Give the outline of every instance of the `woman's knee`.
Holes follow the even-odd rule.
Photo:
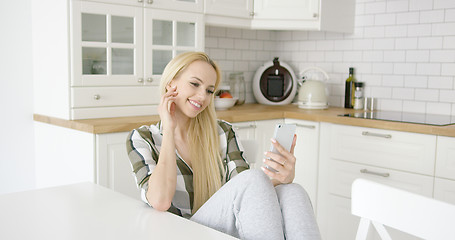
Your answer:
[[[277,195],[280,196],[298,196],[299,199],[304,199],[310,202],[310,199],[308,194],[306,190],[299,184],[295,183],[290,183],[292,184],[283,184],[279,185],[276,187]]]
[[[258,169],[251,169],[243,172],[238,176],[236,177],[241,177],[245,183],[251,186],[260,187],[262,186],[267,187],[273,187],[273,184],[272,184],[270,179],[269,178],[265,173]]]

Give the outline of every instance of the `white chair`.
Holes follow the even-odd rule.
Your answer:
[[[351,210],[352,214],[361,217],[360,223],[357,231],[356,240],[366,239],[370,223],[373,225],[380,236],[384,240],[392,240],[384,226],[385,225],[420,238],[441,240],[446,239],[455,239],[455,205],[454,205],[384,185],[364,179],[356,179],[352,185],[352,203]]]

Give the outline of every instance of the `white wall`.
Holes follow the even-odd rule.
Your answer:
[[[455,0],[356,0],[355,34],[342,34],[326,32],[291,31],[269,31],[237,30],[214,27],[207,27],[206,46],[212,57],[220,62],[224,71],[247,71],[248,76],[252,77],[251,72],[255,71],[256,64],[248,64],[248,60],[259,61],[270,61],[275,55],[292,66],[296,74],[308,66],[317,66],[326,70],[331,78],[329,86],[331,93],[330,106],[343,106],[344,82],[347,77],[349,67],[355,67],[357,71],[357,79],[366,83],[366,95],[379,98],[379,108],[385,110],[407,111],[425,113],[455,115]]]
[[[31,55],[32,51],[31,30],[31,0],[23,0],[19,1],[0,1],[0,30],[1,34],[0,41],[0,109],[1,113],[0,122],[0,194],[5,193],[30,189],[34,188],[35,184],[34,143],[33,115],[32,60]]]

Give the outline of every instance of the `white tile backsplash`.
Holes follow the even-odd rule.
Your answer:
[[[378,98],[378,109],[426,113],[455,115],[455,0],[357,0],[354,34],[312,31],[277,31],[238,29],[207,26],[205,43],[207,52],[222,66],[224,80],[232,71],[243,71],[248,85],[247,102],[254,102],[251,86],[255,71],[264,63],[276,57],[290,65],[297,74],[306,67],[317,66],[327,71],[330,77],[327,85],[330,92],[329,105],[343,107],[344,91],[344,82],[348,74],[348,67],[356,68],[357,79],[366,83],[365,92],[367,96]]]

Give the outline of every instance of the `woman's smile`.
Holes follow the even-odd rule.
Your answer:
[[[202,104],[196,101],[189,99],[188,98],[189,103],[197,110],[199,110],[202,106]]]

